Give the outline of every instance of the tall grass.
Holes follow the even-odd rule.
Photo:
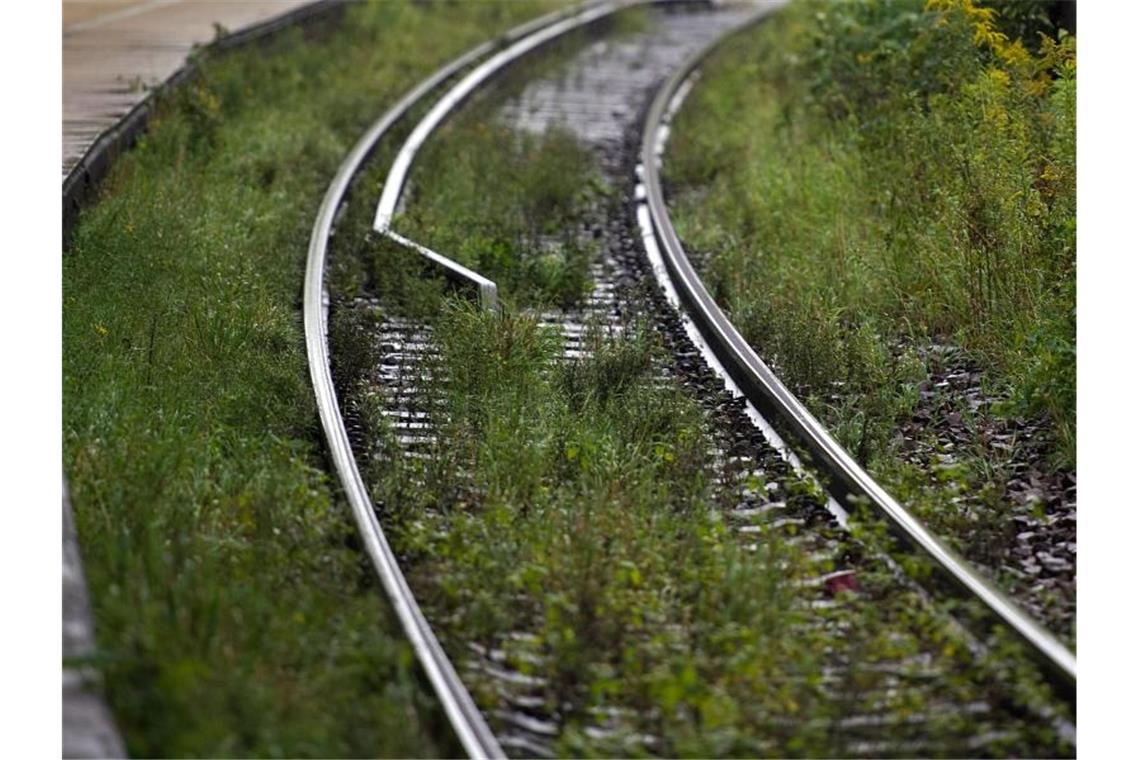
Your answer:
[[[969,0],[830,3],[802,0],[728,44],[711,59],[676,121],[664,166],[676,225],[712,292],[748,340],[866,468],[968,558],[989,569],[1006,590],[1032,600],[1060,636],[1075,640],[1072,599],[1034,590],[1034,580],[1010,571],[1018,517],[1044,521],[1044,506],[1012,504],[1006,490],[1026,465],[1060,476],[1075,467],[1075,198],[1075,40],[1028,4],[1004,3],[1014,22]],[[968,442],[945,445],[923,399],[946,373],[941,350],[952,346],[961,363],[982,369],[981,386],[974,400],[947,395]],[[1023,430],[1032,423],[1046,459],[996,447],[980,430]]]
[[[907,347],[942,341],[958,344],[989,369],[988,380],[1011,404],[1011,414],[1047,414],[1057,446],[1056,465],[1072,466],[1075,455],[1075,42],[1070,36],[1011,39],[1000,31],[1001,16],[968,0],[921,2],[892,3],[798,3],[717,56],[678,119],[666,169],[675,190],[677,223],[690,246],[709,255],[704,275],[746,335],[830,420],[865,415],[869,427],[844,431],[845,443],[871,461],[886,451],[895,417],[907,414],[908,388],[922,379],[922,368]],[[836,410],[829,399],[838,382],[854,403]]]
[[[613,334],[597,324],[587,331],[584,356],[565,361],[562,334],[542,325],[531,306],[574,305],[582,290],[557,287],[528,268],[544,255],[583,270],[590,260],[574,246],[573,229],[628,212],[610,187],[591,187],[592,157],[563,132],[524,138],[501,127],[489,101],[465,112],[428,144],[399,229],[499,279],[506,295],[502,311],[489,314],[423,280],[420,264],[383,242],[361,249],[357,276],[338,279],[332,316],[341,352],[375,339],[372,319],[402,313],[430,323],[439,354],[426,367],[441,382],[417,401],[429,409],[435,442],[427,459],[404,456],[382,411],[383,395],[363,362],[345,361],[337,378],[346,404],[356,410],[369,445],[358,451],[370,489],[418,597],[453,660],[470,663],[478,650],[497,652],[496,666],[536,680],[528,713],[551,719],[553,752],[566,755],[830,755],[847,753],[852,734],[837,727],[840,717],[859,710],[900,717],[925,712],[933,697],[906,658],[917,654],[945,675],[936,698],[965,701],[1021,680],[1019,657],[983,666],[993,682],[979,688],[977,668],[925,605],[870,566],[858,581],[868,595],[814,608],[824,592],[801,581],[835,569],[835,556],[809,557],[762,517],[727,517],[746,489],[763,490],[757,480],[720,482],[713,421],[692,390],[661,372],[669,359],[652,324],[637,320],[638,304],[628,304],[625,329]],[[992,753],[1066,751],[1054,738],[1007,714],[978,718],[946,709],[922,724],[923,738],[961,749],[964,739],[1000,725],[1012,731],[988,748]],[[495,728],[506,728],[501,683],[477,674],[466,681]],[[772,486],[795,505],[811,503],[814,491],[796,476],[771,473]],[[378,308],[351,303],[353,296],[379,294]],[[889,691],[885,683],[900,666],[905,684]]]
[[[63,430],[65,462],[89,582],[107,695],[132,755],[266,755],[311,756],[446,754],[457,749],[385,604],[334,486],[324,472],[303,346],[299,298],[309,228],[328,179],[369,120],[442,61],[540,10],[536,3],[478,3],[450,6],[389,2],[355,5],[332,37],[310,41],[293,32],[272,45],[208,61],[197,78],[164,101],[147,137],[117,164],[97,204],[83,214],[63,263]]]
[[[961,752],[966,738],[1000,727],[1010,732],[987,748],[994,753],[1065,751],[1052,736],[1006,713],[970,717],[954,708],[930,713],[930,699],[965,700],[1033,683],[1018,655],[980,666],[943,630],[944,623],[884,571],[860,569],[861,599],[842,595],[835,606],[813,607],[825,594],[806,580],[835,569],[834,557],[810,557],[787,540],[796,530],[769,527],[762,517],[741,522],[725,515],[750,483],[717,484],[710,420],[691,394],[656,377],[663,352],[653,331],[634,322],[620,337],[592,332],[588,357],[561,363],[561,337],[526,314],[485,312],[464,302],[450,302],[434,329],[442,352],[433,371],[449,380],[434,410],[440,453],[426,464],[398,456],[373,457],[369,480],[392,540],[406,563],[410,580],[453,659],[471,659],[473,646],[502,652],[502,664],[534,680],[532,712],[553,717],[558,732],[550,738],[556,753],[576,755],[829,755],[850,753],[851,732],[836,729],[839,718],[864,711],[893,717],[923,714],[922,739]],[[492,677],[468,681],[493,723],[502,727],[501,698]],[[813,498],[794,475],[771,479],[793,502]],[[939,689],[927,690],[911,663],[920,661],[944,674]],[[991,668],[992,684],[979,688],[979,668]],[[885,688],[895,668],[905,674],[901,685]],[[384,422],[377,418],[378,450],[384,450]]]
[[[491,120],[464,118],[427,146],[416,173],[417,183],[406,215],[397,224],[414,238],[495,280],[507,298],[521,298],[521,304],[571,306],[590,290],[589,262],[595,248],[583,240],[579,224],[585,211],[600,195],[599,179],[584,150],[568,132],[556,129],[539,136],[521,134]]]

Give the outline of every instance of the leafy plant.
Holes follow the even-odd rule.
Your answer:
[[[912,419],[933,370],[930,346],[953,345],[962,350],[963,361],[980,368],[990,405],[956,410],[965,425],[1042,421],[1053,453],[1042,467],[1064,473],[1075,466],[1076,42],[1065,29],[1054,32],[1033,14],[1004,18],[1001,11],[1014,4],[986,4],[970,0],[809,2],[793,4],[754,32],[730,42],[710,61],[676,121],[665,163],[677,227],[714,295],[753,345],[848,448],[894,492],[979,562],[993,561],[1010,535],[1012,508],[1005,498],[1008,470],[982,443],[950,453],[962,466],[950,480],[902,460],[909,445],[939,446],[928,419]],[[1011,588],[1026,590],[1019,580],[1002,575]],[[959,503],[967,494],[972,506],[966,515]]]

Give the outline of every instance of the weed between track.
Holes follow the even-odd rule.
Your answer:
[[[298,39],[206,63],[201,78],[167,101],[144,143],[119,163],[98,205],[83,214],[64,262],[64,448],[109,696],[132,755],[431,755],[457,752],[388,610],[334,487],[321,469],[315,411],[305,366],[298,297],[310,225],[329,176],[371,118],[442,61],[537,10],[524,3],[431,6],[374,3],[355,6],[334,42]],[[478,312],[423,274],[418,261],[366,236],[360,209],[377,197],[375,167],[361,179],[334,241],[332,287],[345,298],[375,289],[388,309],[436,319],[441,350],[436,367],[451,378],[439,403],[441,453],[427,466],[400,456],[362,377],[377,362],[363,336],[371,318],[345,308],[334,310],[330,337],[345,404],[377,442],[365,466],[367,480],[432,622],[457,661],[471,644],[502,648],[515,671],[542,678],[545,714],[561,716],[556,749],[565,753],[840,754],[851,732],[836,721],[851,712],[915,715],[935,709],[922,737],[1010,727],[939,708],[910,689],[896,690],[887,705],[864,703],[883,686],[887,665],[902,663],[904,681],[922,683],[925,662],[908,662],[920,636],[943,644],[936,666],[953,675],[937,687],[936,700],[975,693],[969,659],[913,599],[891,590],[889,579],[861,573],[862,600],[839,591],[836,605],[810,609],[819,594],[788,582],[830,570],[829,561],[805,557],[767,527],[745,542],[725,521],[734,494],[714,490],[709,419],[693,398],[655,373],[663,351],[651,329],[633,322],[619,339],[593,334],[591,358],[558,363],[562,340],[520,307],[572,302],[588,288],[588,247],[557,232],[609,197],[566,135],[504,144],[506,172],[478,159],[454,167],[450,178],[494,177],[494,198],[450,198],[469,218],[451,217],[424,192],[408,214],[444,253],[498,269],[508,309],[498,317]],[[1058,746],[1047,730],[993,736],[981,751],[998,754]],[[483,213],[502,220],[481,231],[481,246],[462,246],[467,222]],[[571,193],[532,170],[565,172],[585,194]],[[489,681],[467,679],[484,707],[496,704]],[[458,130],[460,140],[488,151],[497,134],[481,137]],[[510,212],[537,191],[546,200],[524,212]],[[802,484],[788,482],[789,498],[814,498]],[[837,661],[866,664],[826,673]]]
[[[545,749],[560,755],[790,755],[909,754],[907,741],[918,740],[933,753],[1002,755],[1070,752],[1048,729],[1007,715],[975,715],[949,706],[980,698],[995,704],[1040,704],[1051,699],[1015,646],[980,664],[946,633],[945,621],[883,571],[859,571],[860,596],[822,591],[817,579],[836,568],[831,557],[813,557],[789,542],[799,529],[752,518],[743,533],[728,514],[747,490],[765,492],[766,481],[717,484],[713,419],[683,384],[659,373],[669,359],[655,328],[632,317],[617,336],[597,327],[587,333],[588,355],[565,361],[560,331],[540,324],[532,306],[572,306],[583,297],[590,258],[570,232],[596,214],[629,213],[616,190],[597,178],[592,156],[561,131],[525,139],[494,121],[492,103],[474,104],[429,141],[416,169],[408,207],[393,226],[410,237],[500,280],[503,312],[486,313],[427,273],[419,258],[386,241],[345,242],[333,262],[331,337],[338,392],[350,416],[362,472],[410,583],[442,643],[500,737],[517,717],[540,725]],[[422,396],[436,442],[425,458],[410,458],[398,443],[374,369],[383,360],[375,329],[392,316],[430,323],[437,353],[419,367],[434,383]],[[502,698],[502,681],[469,667],[489,659],[530,685],[525,715]],[[819,500],[816,490],[793,475],[770,483],[796,504]],[[845,727],[840,720],[855,715],[884,717],[903,722],[888,728]],[[361,230],[369,208],[352,203],[342,226]],[[964,749],[963,735],[980,740]],[[864,531],[871,546],[883,539]]]
[[[428,464],[405,459],[379,415],[372,417],[374,442],[366,477],[412,585],[452,658],[463,663],[475,651],[500,652],[504,666],[540,684],[526,713],[553,721],[552,750],[560,755],[660,754],[665,756],[848,755],[864,733],[843,728],[841,720],[858,714],[921,719],[921,745],[961,753],[960,736],[993,737],[972,750],[987,755],[1064,751],[1050,732],[1012,719],[972,716],[947,705],[1000,694],[1005,686],[978,690],[977,673],[988,667],[998,683],[1019,682],[1021,703],[1048,702],[1016,647],[979,667],[917,598],[880,571],[860,572],[860,599],[840,591],[834,605],[819,585],[797,585],[836,569],[830,559],[815,559],[785,541],[796,529],[769,528],[759,519],[745,541],[725,513],[740,493],[715,489],[709,421],[697,403],[677,385],[658,382],[654,359],[663,359],[654,334],[639,326],[617,340],[591,336],[592,357],[560,365],[562,337],[524,314],[487,314],[462,301],[450,302],[435,325],[442,353],[433,371],[450,379],[432,414],[450,420],[435,431],[443,443]],[[507,727],[494,678],[470,673],[466,681],[500,732]],[[876,754],[895,754],[907,742],[905,725],[892,727]],[[798,499],[813,498],[793,477],[781,484]],[[888,693],[884,685],[897,674],[900,682]],[[931,673],[941,673],[937,688],[929,688]],[[941,649],[930,658],[931,641]]]
[[[522,305],[547,304],[569,306],[580,301],[591,285],[588,267],[596,248],[583,243],[577,235],[584,200],[600,195],[599,180],[572,136],[556,130],[540,138],[517,134],[505,127],[480,125],[452,138],[463,143],[462,152],[453,152],[445,130],[443,139],[430,143],[415,174],[423,179],[412,198],[411,211],[397,223],[413,239],[446,254],[495,281],[506,295]]]
[[[895,4],[797,2],[757,29],[730,42],[710,60],[674,126],[665,164],[675,222],[712,292],[745,336],[847,447],[899,498],[973,560],[987,566],[1062,637],[1075,642],[1075,566],[1068,565],[1057,588],[1042,588],[1036,559],[1011,560],[1016,533],[1071,519],[1074,525],[1030,539],[1048,555],[1054,542],[1075,541],[1075,493],[1032,503],[1052,482],[1075,483],[1075,39],[1053,31],[1040,8],[1000,2],[997,16],[967,0],[912,1]],[[954,391],[952,373],[954,364],[982,375],[972,395]],[[1029,498],[1012,503],[1022,488]]]
[[[63,455],[90,589],[107,696],[132,755],[261,755],[316,756],[450,754],[458,751],[378,587],[335,486],[323,472],[316,413],[306,367],[299,303],[310,226],[328,180],[369,121],[444,60],[551,6],[547,3],[477,3],[437,5],[385,2],[354,5],[332,38],[314,41],[292,32],[270,45],[206,61],[197,78],[166,99],[140,146],[119,161],[95,206],[84,212],[63,262]]]

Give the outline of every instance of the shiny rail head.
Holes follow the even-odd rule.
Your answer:
[[[1073,653],[924,526],[865,472],[759,357],[711,297],[688,258],[668,214],[660,179],[660,164],[669,121],[679,106],[677,95],[698,65],[728,36],[760,21],[783,3],[765,5],[738,26],[694,54],[665,81],[650,106],[642,135],[641,165],[651,219],[672,280],[692,318],[725,365],[758,408],[779,418],[784,429],[806,448],[815,464],[826,472],[829,488],[843,504],[853,501],[869,503],[907,543],[921,551],[965,591],[976,598],[1027,644],[1066,699],[1076,702],[1076,658]]]
[[[374,216],[373,230],[379,232],[390,228],[394,222],[406,182],[417,153],[432,132],[462,104],[477,89],[506,66],[559,37],[623,10],[647,5],[730,5],[716,0],[593,0],[576,6],[557,15],[550,23],[536,28],[528,35],[508,34],[501,41],[503,49],[480,64],[444,95],[416,126],[398,151],[381,192]]]
[[[498,292],[496,283],[488,278],[443,255],[397,233],[389,227],[379,233],[403,247],[416,253],[441,270],[446,277],[453,282],[474,286],[480,305],[484,308],[492,311],[498,309]]]
[[[311,377],[321,422],[333,461],[368,554],[406,634],[462,747],[472,757],[505,758],[504,752],[447,657],[417,603],[382,530],[356,464],[332,380],[327,341],[325,275],[329,240],[338,208],[342,205],[352,181],[379,142],[408,111],[448,78],[496,48],[493,40],[470,50],[416,86],[369,128],[344,159],[326,192],[313,225],[304,282],[304,326]],[[450,271],[477,285],[482,303],[492,308],[498,301],[495,283],[429,250]],[[568,12],[560,11],[516,27],[505,35],[508,40],[540,32],[563,19]],[[588,9],[600,3],[587,3]]]

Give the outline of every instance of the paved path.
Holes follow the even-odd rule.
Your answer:
[[[232,32],[291,10],[311,0],[63,0],[63,174],[64,178],[96,138],[146,96],[146,88],[165,80],[181,66],[195,43],[207,43],[215,38],[215,23]]]

